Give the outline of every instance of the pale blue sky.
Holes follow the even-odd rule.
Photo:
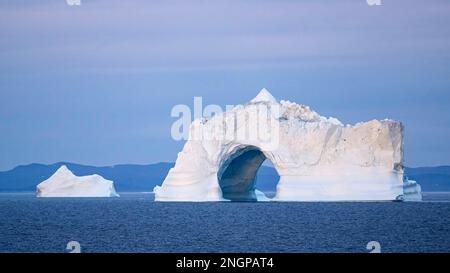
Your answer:
[[[182,103],[192,105],[194,96],[203,96],[206,103],[213,103],[222,105],[244,103],[256,95],[263,86],[269,89],[275,97],[307,104],[322,115],[338,117],[344,123],[387,117],[400,120],[405,123],[405,164],[411,166],[450,165],[450,0],[384,0],[383,6],[373,7],[367,5],[365,0],[331,1],[256,0],[240,1],[140,1],[84,0],[79,8],[68,6],[64,0],[0,1],[0,170],[9,169],[19,164],[65,161],[96,165],[174,161],[183,143],[173,141],[170,136],[170,127],[174,119],[169,116],[172,106]]]

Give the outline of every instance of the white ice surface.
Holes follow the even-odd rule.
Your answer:
[[[405,180],[404,185],[403,183],[404,193],[401,200],[405,201],[422,201],[422,192],[421,187],[416,181],[412,180]]]
[[[75,176],[67,167],[63,165],[48,179],[39,184],[37,187],[36,193],[37,197],[120,197],[116,192],[112,181],[106,180],[102,177],[98,175],[83,176],[81,177]]]

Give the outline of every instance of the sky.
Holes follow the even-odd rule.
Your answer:
[[[172,140],[170,130],[175,119],[170,116],[171,108],[178,104],[193,105],[194,96],[202,96],[205,104],[240,104],[250,100],[265,86],[275,97],[308,105],[323,116],[335,116],[344,123],[354,123],[365,120],[390,118],[402,121],[405,127],[405,166],[450,165],[450,14],[450,0],[383,0],[381,6],[369,6],[365,0],[315,1],[274,0],[180,1],[161,0],[149,1],[81,0],[81,6],[70,6],[63,0],[0,0],[0,170],[8,170],[18,165],[66,161],[99,166],[128,163],[144,164],[175,160],[184,143]]]

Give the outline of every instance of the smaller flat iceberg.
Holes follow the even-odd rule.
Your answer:
[[[404,191],[402,198],[403,201],[422,201],[422,192],[421,187],[417,182],[413,180],[409,180],[406,178],[403,185],[403,193]]]
[[[75,175],[63,164],[50,178],[37,185],[36,192],[37,197],[120,197],[116,192],[112,181],[104,179],[102,176],[96,175],[83,176],[79,177]]]

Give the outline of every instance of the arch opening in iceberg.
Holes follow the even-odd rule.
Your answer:
[[[257,173],[263,163],[266,159],[266,157],[262,151],[258,148],[253,146],[247,146],[239,149],[224,159],[219,168],[218,173],[218,181],[222,192],[223,198],[232,201],[250,202],[255,201],[264,201],[265,197],[262,192],[257,191],[256,187],[257,177]]]

